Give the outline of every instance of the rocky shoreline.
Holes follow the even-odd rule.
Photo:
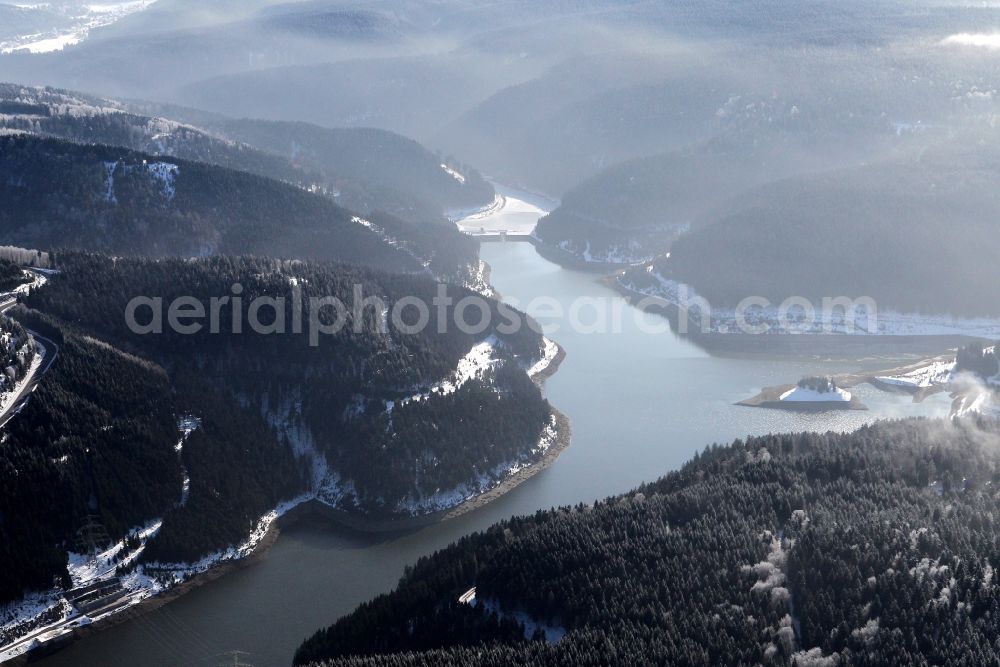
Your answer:
[[[369,533],[398,532],[412,530],[455,518],[480,508],[501,497],[551,465],[571,443],[572,431],[568,417],[553,407],[555,438],[539,459],[505,479],[496,486],[451,508],[414,516],[378,518],[358,515],[343,511],[316,500],[310,500],[280,518],[277,523],[285,526],[306,513],[327,519],[342,527],[356,531]],[[565,349],[558,345],[558,351],[546,368],[534,375],[532,380],[539,385],[556,373],[566,355]],[[299,514],[300,507],[303,513]]]
[[[318,501],[309,501],[301,506],[313,516],[321,517],[350,530],[367,533],[380,533],[403,532],[417,529],[461,516],[485,506],[501,497],[551,465],[569,445],[571,440],[571,429],[568,418],[557,410],[553,409],[556,425],[557,437],[539,460],[513,474],[496,486],[481,494],[475,496],[454,507],[441,511],[406,517],[393,517],[381,519],[361,516],[336,509]],[[281,522],[285,526],[289,525],[284,516]]]

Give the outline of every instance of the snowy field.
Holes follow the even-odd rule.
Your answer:
[[[951,381],[957,362],[936,361],[925,366],[897,376],[876,376],[875,380],[883,384],[913,390],[945,385]]]
[[[513,235],[530,235],[534,230],[538,220],[556,207],[559,203],[543,196],[503,185],[494,184],[497,196],[493,203],[484,208],[472,210],[454,210],[448,212],[448,217],[453,220],[461,231],[470,234],[495,234],[503,232]]]

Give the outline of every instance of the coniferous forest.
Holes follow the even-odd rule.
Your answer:
[[[267,177],[334,196],[340,205],[366,215],[379,211],[417,223],[441,222],[445,209],[478,207],[488,204],[494,196],[493,188],[474,168],[434,153],[415,141],[392,132],[370,128],[327,128],[305,123],[235,119],[190,108],[144,102],[107,99],[73,91],[0,83],[0,127],[13,131],[23,131],[79,143],[98,143],[152,154],[202,162]],[[441,167],[446,162],[459,170],[461,181]]]
[[[323,667],[687,667],[1000,667],[1000,272],[1000,0],[365,0],[0,0],[0,663],[68,667],[212,665]]]
[[[64,341],[55,382],[45,377],[47,388],[69,404],[49,406],[47,392],[13,423],[42,440],[23,449],[38,468],[37,477],[21,474],[17,491],[51,482],[50,476],[68,475],[82,488],[53,507],[44,502],[18,519],[44,526],[50,511],[58,524],[18,547],[20,555],[43,548],[52,558],[32,561],[31,572],[11,578],[10,597],[25,586],[38,587],[64,571],[56,566],[70,529],[95,507],[115,535],[160,515],[164,526],[145,553],[153,561],[189,561],[241,541],[261,516],[282,500],[313,489],[314,456],[321,456],[352,491],[330,490],[331,502],[348,511],[387,516],[406,511],[406,502],[466,483],[513,461],[529,460],[552,411],[523,369],[540,356],[540,336],[528,326],[511,335],[496,334],[496,365],[450,392],[432,393],[419,400],[402,400],[450,376],[463,356],[488,334],[465,334],[453,326],[439,335],[432,327],[413,336],[381,328],[381,310],[371,306],[361,309],[338,333],[321,335],[314,346],[309,342],[310,296],[333,296],[350,305],[356,285],[365,297],[379,297],[389,304],[402,297],[420,296],[430,305],[438,286],[431,280],[343,266],[253,258],[217,257],[198,261],[123,259],[66,251],[57,255],[61,272],[28,297],[15,317],[43,335]],[[75,425],[73,432],[105,426],[109,414],[143,424],[145,437],[169,444],[170,456],[159,462],[124,461],[125,470],[146,468],[164,481],[141,503],[118,503],[117,482],[104,471],[75,474],[72,441],[61,426],[79,403],[96,415]],[[163,299],[164,307],[181,294],[209,304],[211,297],[233,296],[233,284],[240,284],[244,303],[237,309],[222,309],[219,331],[187,335],[164,326],[163,333],[133,333],[123,315],[132,296]],[[250,303],[258,295],[287,299],[281,307],[288,324],[285,333],[253,333],[248,324]],[[133,400],[155,403],[158,431],[115,399],[122,381],[156,382],[156,391],[142,387],[121,391]],[[188,437],[179,462],[171,449],[180,435],[168,418],[187,414],[201,418],[201,426]],[[303,329],[294,333],[292,285],[302,286]],[[178,507],[180,462],[191,478],[190,498]],[[100,374],[83,379],[74,376],[89,364],[101,364]],[[492,302],[494,327],[502,321],[498,303]],[[87,486],[99,485],[112,495],[106,500]],[[121,377],[116,382],[100,385],[105,372]],[[456,300],[472,292],[449,285]],[[274,322],[277,310],[266,310],[260,321]],[[153,313],[144,310],[136,319],[145,322]],[[49,420],[43,438],[36,426]],[[247,325],[239,334],[234,319]],[[143,447],[145,457],[158,450]],[[116,363],[105,369],[105,356]]]
[[[204,256],[214,254],[248,254],[348,262],[399,272],[435,274],[460,281],[479,268],[476,243],[446,225],[407,223],[388,214],[376,213],[363,221],[325,196],[261,176],[202,163],[140,153],[117,147],[77,144],[29,135],[0,136],[0,228],[7,242],[27,247],[84,249],[118,254],[156,256]],[[60,179],[50,178],[58,170]]]
[[[608,664],[985,665],[1000,661],[996,549],[1000,533],[996,487],[1000,480],[1000,423],[988,420],[950,422],[913,420],[879,423],[845,435],[812,433],[764,436],[708,448],[680,470],[626,494],[589,505],[563,507],[505,521],[414,564],[391,594],[380,596],[306,641],[298,651],[295,664],[366,665],[604,665]],[[475,585],[475,604],[458,603],[459,595]]]

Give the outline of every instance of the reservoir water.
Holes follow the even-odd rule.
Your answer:
[[[660,319],[627,306],[593,274],[563,269],[540,257],[531,243],[484,243],[481,256],[492,266],[492,282],[504,297],[524,305],[541,296],[553,299],[566,311],[583,296],[622,307],[621,332],[588,333],[563,326],[551,335],[568,353],[558,373],[546,381],[546,397],[572,420],[573,443],[551,467],[486,507],[451,521],[404,534],[356,534],[315,520],[288,527],[262,560],[199,588],[157,610],[82,640],[40,663],[48,667],[69,667],[215,665],[222,652],[237,649],[248,652],[244,660],[259,667],[289,665],[295,648],[307,636],[377,594],[391,590],[407,564],[503,517],[617,494],[679,466],[706,445],[754,434],[801,430],[848,430],[877,418],[917,415],[946,416],[951,402],[943,394],[916,405],[907,396],[886,394],[864,384],[855,391],[872,410],[867,412],[798,413],[734,406],[766,386],[794,382],[804,375],[890,367],[909,358],[871,358],[865,359],[717,357],[668,332],[653,334],[643,332],[660,326]]]

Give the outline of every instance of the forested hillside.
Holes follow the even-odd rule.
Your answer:
[[[533,462],[543,431],[551,424],[551,410],[524,370],[540,357],[540,336],[527,328],[515,334],[426,331],[410,335],[382,328],[383,311],[375,304],[348,314],[345,329],[310,340],[311,296],[333,296],[351,308],[354,289],[390,304],[403,296],[434,297],[437,285],[429,280],[334,265],[264,259],[146,260],[64,252],[56,257],[61,270],[14,312],[18,321],[55,342],[58,356],[26,407],[6,426],[0,498],[0,562],[6,571],[0,601],[17,599],[26,591],[68,585],[67,551],[79,551],[77,530],[93,517],[106,527],[109,540],[134,539],[136,529],[163,519],[141,558],[147,562],[191,562],[243,542],[262,516],[284,500],[310,493],[345,511],[386,518],[447,508],[503,479],[509,466]],[[136,296],[163,299],[165,309],[179,295],[203,300],[241,294],[244,302],[221,310],[218,330],[187,335],[166,327],[163,333],[132,333],[125,319],[127,301]],[[283,332],[255,333],[250,324],[251,300],[262,295],[274,298],[288,327]],[[181,416],[197,417],[198,427],[177,447]],[[293,290],[301,289],[304,328],[293,325]],[[277,309],[265,306],[260,322],[275,323]],[[473,293],[451,286],[449,295],[457,299]],[[9,323],[11,333],[25,337],[19,323]],[[147,308],[136,318],[144,323],[154,316]],[[333,313],[326,311],[318,321],[330,326]],[[475,346],[483,354],[466,362]]]
[[[0,292],[8,292],[21,285],[31,282],[31,279],[17,263],[8,259],[0,258]]]
[[[385,216],[372,218],[370,225],[323,197],[284,183],[207,164],[154,156],[108,146],[82,145],[24,135],[0,137],[0,229],[8,243],[41,248],[70,247],[124,254],[200,256],[218,253],[240,253],[343,261],[410,273],[428,271],[457,280],[478,270],[477,246],[454,229],[438,226],[422,228]]]
[[[718,664],[835,665],[991,664],[999,660],[995,543],[1000,539],[996,485],[1000,480],[1000,425],[994,421],[909,421],[880,423],[851,433],[772,435],[708,449],[677,472],[622,496],[505,521],[414,564],[392,594],[382,595],[302,644],[294,662],[339,665],[499,665]],[[471,604],[457,598],[471,586],[477,587]]]
[[[5,426],[4,455],[0,461],[0,508],[2,541],[0,560],[5,572],[0,600],[15,600],[28,591],[69,585],[67,551],[83,552],[78,531],[90,519],[97,519],[112,543],[133,534],[136,529],[162,517],[163,527],[146,549],[147,559],[190,560],[243,541],[262,514],[306,487],[306,469],[259,415],[242,408],[231,395],[182,373],[169,375],[161,366],[78,331],[74,327],[31,310],[15,310],[15,318],[56,342],[58,357],[24,408]],[[178,416],[196,411],[202,427],[188,439],[185,449],[178,456]],[[182,494],[182,471],[191,481],[189,490]]]
[[[325,186],[339,193],[338,202],[346,207],[363,212],[382,210],[412,221],[426,222],[439,220],[446,209],[484,207],[492,201],[495,190],[474,168],[453,158],[436,155],[415,141],[389,131],[369,128],[325,128],[306,123],[254,120],[220,119],[209,124],[210,128],[224,136],[285,157],[294,164],[320,175]]]
[[[171,105],[107,99],[70,91],[0,83],[0,128],[60,138],[79,143],[98,143],[213,164],[276,179],[333,196],[341,206],[366,214],[381,210],[418,224],[440,222],[445,209],[484,206],[494,198],[493,189],[473,167],[436,155],[413,140],[388,131],[362,128],[330,129],[304,123],[230,119],[224,116]]]
[[[37,343],[19,323],[4,316],[0,316],[0,400],[5,401],[9,398],[8,394],[18,389],[18,384],[28,373],[36,359],[37,353]]]
[[[513,463],[533,461],[542,432],[551,422],[550,407],[524,371],[542,355],[541,336],[526,326],[509,335],[495,328],[507,321],[496,302],[485,301],[492,317],[487,329],[464,334],[454,323],[454,305],[445,307],[446,327],[439,333],[434,320],[418,333],[403,333],[384,321],[400,299],[420,299],[430,307],[439,287],[431,280],[326,264],[220,257],[200,261],[119,259],[64,252],[58,259],[62,272],[28,299],[28,304],[160,363],[188,384],[208,386],[238,400],[244,409],[267,420],[281,441],[291,441],[299,455],[308,457],[327,501],[346,510],[381,515],[418,513],[456,502],[446,497],[452,490],[472,483],[470,494],[501,479]],[[135,296],[162,299],[163,310],[178,296],[196,297],[208,310],[211,299],[238,295],[243,300],[220,310],[216,333],[205,318],[200,331],[185,335],[165,325],[162,334],[131,332],[124,317],[128,302]],[[342,329],[311,338],[311,317],[329,327],[334,321],[333,310],[310,298],[334,297],[346,306]],[[250,324],[250,307],[256,296],[280,300],[256,312],[270,330],[256,334]],[[445,294],[456,302],[475,293],[449,285]],[[143,323],[154,317],[147,307],[136,316]],[[361,298],[381,299],[384,306],[355,299],[355,289]],[[301,299],[301,319],[296,329],[296,298]],[[400,311],[406,322],[414,322],[412,311]],[[272,327],[280,310],[281,332]]]
[[[168,156],[207,163],[252,173],[306,187],[317,184],[318,177],[277,156],[268,154],[243,143],[225,140],[193,125],[166,118],[132,113],[125,102],[51,88],[39,88],[0,82],[0,128],[62,139],[76,143],[116,146],[150,154]]]
[[[973,343],[957,349],[955,371],[960,372],[968,372],[973,374],[983,381],[995,381],[1000,370],[1000,358],[998,358],[996,345],[986,346],[981,343]]]
[[[776,304],[794,294],[818,301],[824,297],[874,297],[880,309],[973,316],[1000,314],[993,259],[1000,250],[994,227],[1000,212],[1000,163],[991,143],[961,137],[904,159],[788,180],[762,187],[732,201],[713,223],[701,226],[677,241],[669,258],[656,263],[659,274],[691,284],[714,305],[734,306],[748,296],[764,296]]]
[[[95,342],[46,326],[45,335],[56,338],[60,356],[21,413],[5,426],[4,454],[0,461],[0,534],[0,562],[5,573],[0,590],[0,600],[9,601],[20,597],[25,591],[51,588],[55,576],[68,585],[67,550],[75,548],[76,533],[88,515],[97,514],[112,536],[120,539],[130,528],[160,515],[179,498],[181,483],[180,461],[174,451],[177,435],[171,391],[164,370]],[[23,318],[32,325],[36,318]]]
[[[796,174],[826,171],[907,146],[909,137],[897,137],[887,121],[860,118],[851,124],[828,114],[803,112],[792,102],[778,98],[760,99],[736,96],[719,108],[720,116],[712,128],[716,136],[669,152],[630,160],[612,166],[565,192],[559,207],[537,224],[536,235],[542,240],[580,257],[587,253],[593,261],[641,262],[669,251],[675,239],[691,230],[714,220],[731,199],[755,187]]]

